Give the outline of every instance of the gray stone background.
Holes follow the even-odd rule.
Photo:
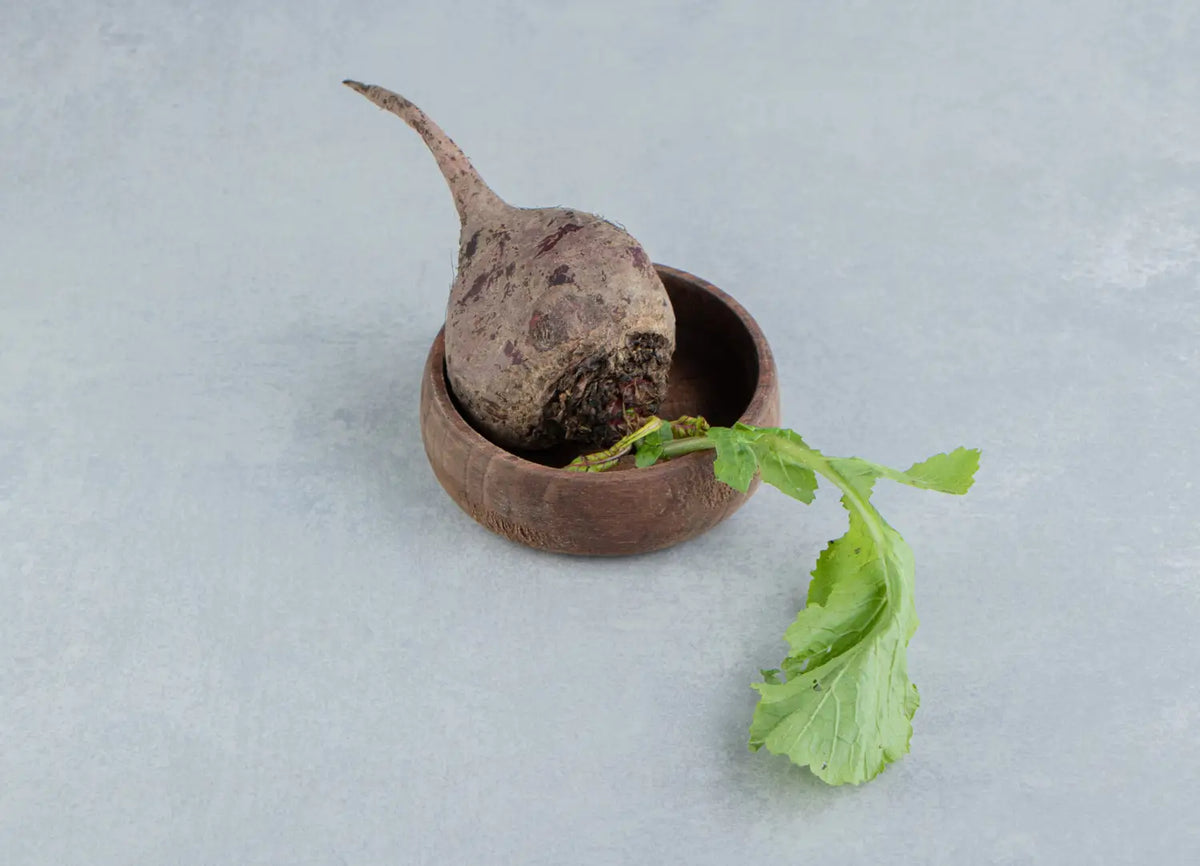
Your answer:
[[[405,3],[3,2],[0,17],[0,860],[8,866],[84,864],[1187,863],[1197,856],[1200,777],[1200,489],[1200,8],[1194,2]],[[657,260],[697,273],[733,293],[761,322],[780,363],[785,419],[819,448],[902,465],[962,443],[985,451],[976,487],[965,499],[882,485],[876,501],[916,551],[920,624],[909,658],[923,697],[910,755],[864,787],[831,789],[781,759],[744,749],[758,668],[776,665],[817,551],[845,525],[833,495],[806,509],[769,489],[705,538],[657,555],[611,562],[527,552],[473,525],[439,490],[417,439],[418,372],[442,314],[458,237],[451,199],[417,136],[339,85],[347,76],[388,85],[419,102],[462,144],[494,188],[518,205],[568,204],[621,220]]]

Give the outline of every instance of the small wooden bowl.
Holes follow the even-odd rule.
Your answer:
[[[735,512],[756,489],[758,481],[743,495],[713,478],[713,451],[696,452],[640,470],[627,464],[602,473],[569,472],[559,469],[581,452],[567,448],[531,453],[509,451],[488,440],[469,424],[455,403],[445,375],[443,333],[439,332],[430,350],[423,376],[420,401],[421,431],[426,453],[439,483],[462,509],[486,528],[528,546],[554,552],[587,555],[637,554],[665,548],[703,533]],[[658,413],[668,420],[685,414],[702,416],[714,425],[728,426],[737,420],[762,427],[779,424],[779,392],[772,352],[756,323],[736,301],[714,286],[683,271],[656,265],[675,310],[677,347],[672,361],[667,400]]]

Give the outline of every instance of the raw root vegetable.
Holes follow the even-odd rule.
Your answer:
[[[675,346],[675,317],[665,289],[643,247],[620,227],[591,214],[567,208],[516,208],[505,203],[484,182],[457,145],[412,102],[381,87],[346,80],[345,84],[405,121],[424,139],[450,187],[461,223],[458,269],[448,301],[445,331],[446,368],[451,388],[470,420],[503,446],[541,449],[565,440],[607,445],[656,412],[665,395],[670,362]]]
[[[792,430],[735,424],[732,428],[710,427],[701,419],[685,417],[668,424],[655,417],[605,451],[579,457],[565,468],[574,471],[604,471],[633,449],[638,468],[698,450],[716,449],[715,477],[745,493],[755,476],[801,502],[812,503],[819,475],[837,487],[849,516],[849,531],[823,549],[813,571],[806,604],[784,635],[791,650],[778,669],[762,670],[764,681],[753,685],[760,697],[750,726],[749,747],[784,755],[830,784],[867,782],[908,751],[919,694],[908,676],[906,650],[917,625],[914,601],[914,564],[911,549],[869,501],[876,479],[885,478],[911,486],[962,495],[971,487],[981,454],[965,447],[929,458],[902,471],[857,458],[828,457],[809,446]]]

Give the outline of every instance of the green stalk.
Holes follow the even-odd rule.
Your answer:
[[[703,450],[710,450],[715,449],[716,445],[709,437],[703,435],[670,440],[663,443],[662,450],[662,457],[667,459],[681,456],[685,454]]]

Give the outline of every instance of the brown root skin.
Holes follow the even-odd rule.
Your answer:
[[[451,386],[467,411],[494,439],[518,447],[547,447],[565,439],[603,446],[625,434],[625,409],[646,416],[654,414],[665,393],[674,340],[674,315],[665,291],[645,252],[624,231],[591,214],[558,208],[517,210],[501,226],[478,229],[470,222],[463,233],[457,277],[451,289],[446,318],[447,367]]]
[[[566,208],[515,208],[505,203],[487,186],[455,143],[410,101],[380,87],[347,81],[348,86],[405,120],[426,141],[451,189],[461,222],[458,268],[448,301],[445,336],[447,372],[451,388],[471,419],[497,442],[516,448],[545,448],[565,439],[603,446],[627,433],[628,419],[654,415],[666,392],[667,376],[675,342],[673,310],[660,279],[641,245],[621,228],[593,214]]]
[[[655,413],[660,402],[665,397],[666,375],[669,370],[670,358],[665,339],[659,334],[633,334],[619,350],[587,358],[559,378],[553,386],[554,398],[544,406],[542,427],[549,433],[561,432],[562,438],[591,445],[607,445],[625,435]]]
[[[465,222],[469,214],[480,215],[487,211],[500,211],[510,209],[485,183],[463,152],[444,131],[413,103],[400,95],[375,85],[367,85],[347,78],[343,83],[368,99],[380,108],[397,115],[419,134],[433,155],[452,193],[461,223]]]

